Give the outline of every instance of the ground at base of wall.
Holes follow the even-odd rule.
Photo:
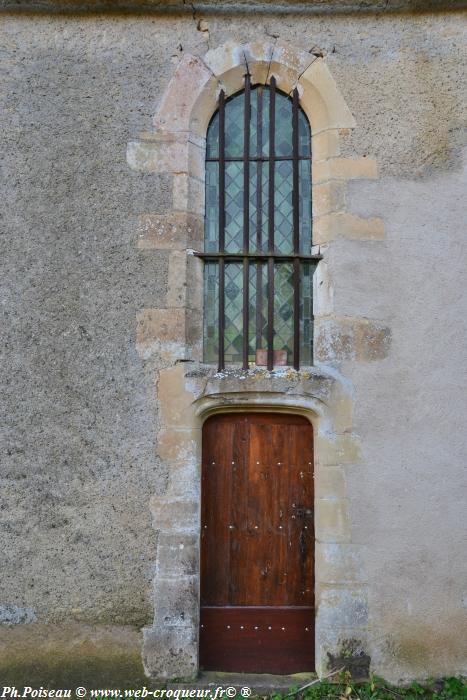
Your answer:
[[[2,674],[0,688],[2,698],[30,698],[65,697],[73,700],[85,698],[161,698],[165,700],[182,700],[193,697],[209,700],[223,700],[231,698],[258,700],[393,700],[400,698],[407,700],[467,700],[467,679],[454,677],[427,681],[422,683],[414,682],[408,685],[396,686],[376,677],[364,682],[353,682],[346,673],[340,675],[337,681],[317,679],[315,674],[298,674],[291,676],[224,674],[203,674],[191,683],[173,681],[163,685],[154,682],[137,674],[132,679],[129,675],[124,683],[118,683],[118,675],[110,678],[108,674],[94,676],[91,683],[80,681],[83,685],[75,688],[72,683],[43,682],[37,683],[28,676],[15,678],[15,685]],[[64,679],[68,676],[64,668]]]
[[[467,700],[467,678],[454,678],[434,679],[421,683],[415,682],[402,686],[395,686],[377,677],[373,677],[363,682],[352,681],[349,673],[344,672],[327,679],[319,680],[315,674],[296,674],[292,676],[282,676],[263,674],[203,673],[192,684],[171,682],[166,685],[167,691],[172,691],[171,697],[179,700],[189,695],[182,695],[181,691],[206,689],[212,691],[207,700],[220,697],[219,692],[223,690],[222,698],[232,697],[241,698],[281,700],[366,700],[395,700],[400,697],[406,700],[420,700],[424,698],[435,700]]]
[[[422,683],[414,682],[406,686],[394,686],[379,678],[374,678],[368,681],[359,683],[342,677],[339,682],[332,683],[325,680],[309,686],[301,690],[297,688],[290,688],[287,694],[273,694],[273,700],[322,700],[326,699],[335,700],[396,700],[400,698],[407,700],[420,700],[424,698],[435,700],[467,700],[467,679],[451,678],[432,680]]]

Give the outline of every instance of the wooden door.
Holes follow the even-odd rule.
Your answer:
[[[314,670],[314,538],[313,515],[313,428],[302,416],[267,413],[233,413],[213,416],[206,421],[203,431],[201,542],[200,667],[209,670],[285,674]]]

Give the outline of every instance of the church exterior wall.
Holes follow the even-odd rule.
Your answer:
[[[2,112],[3,168],[3,326],[2,399],[5,422],[1,462],[2,498],[0,537],[4,560],[0,580],[0,671],[8,679],[27,672],[35,658],[36,670],[67,666],[70,678],[94,659],[100,680],[105,668],[143,676],[188,677],[196,672],[197,518],[200,425],[209,411],[250,404],[305,412],[318,429],[318,515],[317,576],[320,613],[318,669],[325,672],[328,653],[344,652],[350,641],[371,657],[371,669],[392,681],[467,673],[461,642],[465,635],[465,469],[465,294],[461,295],[465,268],[465,160],[462,148],[462,52],[465,48],[460,12],[275,13],[271,11],[219,13],[212,9],[201,12],[88,13],[2,12],[4,107]],[[163,122],[163,96],[173,76],[194,57],[203,71],[218,70],[219,47],[254,44],[291,47],[317,65],[324,64],[349,112],[329,130],[317,128],[314,133],[315,241],[325,254],[316,281],[315,367],[300,374],[221,376],[200,363],[200,268],[186,251],[202,246],[202,136],[194,131],[188,148]],[[171,578],[183,578],[178,597],[171,596]],[[174,556],[182,542],[187,557]],[[182,623],[176,618],[181,609],[189,611]],[[47,638],[39,653],[37,639]]]

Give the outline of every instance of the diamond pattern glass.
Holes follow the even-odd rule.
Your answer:
[[[276,109],[275,114],[275,153],[279,156],[288,156],[292,157],[292,103],[289,97],[280,93],[276,93],[276,98],[275,105]]]
[[[268,327],[267,312],[268,291],[267,270],[267,265],[264,263],[250,263],[249,272],[249,361],[254,362],[256,358],[256,350],[261,349],[267,349],[267,331]]]
[[[219,246],[219,162],[207,162],[205,176],[205,252],[212,252],[217,251]]]
[[[300,356],[302,365],[311,365],[313,362],[313,275],[316,264],[308,263],[302,263],[300,269]]]
[[[292,364],[293,358],[293,271],[293,267],[291,263],[281,263],[275,265],[274,286],[274,340],[273,342],[274,350],[287,350],[287,364]]]
[[[299,160],[299,228],[300,254],[308,255],[311,253],[312,241],[310,233],[312,228],[311,173],[311,160]]]
[[[275,166],[274,191],[274,234],[275,251],[280,253],[289,254],[293,253],[293,204],[292,200],[293,182],[293,167],[291,159],[286,161],[276,161]]]
[[[311,133],[308,120],[302,109],[298,106],[298,159],[294,161],[293,142],[293,100],[288,96],[275,89],[275,135],[274,152],[270,154],[269,131],[271,87],[267,86],[253,86],[250,93],[250,137],[248,146],[249,174],[248,193],[244,194],[244,120],[245,100],[243,92],[225,100],[224,199],[225,203],[224,246],[225,255],[241,255],[243,251],[244,205],[247,200],[249,208],[249,255],[274,255],[274,283],[273,350],[287,350],[287,364],[293,363],[294,341],[294,278],[292,260],[280,257],[294,255],[294,201],[298,201],[299,256],[311,255],[312,204],[311,199]],[[243,329],[247,319],[243,312],[243,261],[226,257],[225,261],[224,296],[225,310],[224,329],[225,363],[245,365],[246,358],[243,354]],[[255,362],[257,349],[268,349],[268,266],[264,258],[249,260],[248,343],[248,362]],[[210,122],[207,138],[205,239],[205,254],[219,254],[219,204],[221,196],[219,162],[219,111]],[[205,362],[216,362],[219,348],[219,262],[205,261]],[[303,365],[312,363],[312,278],[316,263],[300,259],[299,295],[300,358]],[[274,161],[274,250],[269,252],[269,176],[271,155]],[[293,186],[294,162],[298,164],[299,196],[294,200]]]
[[[243,234],[243,196],[244,192],[243,171],[244,167],[242,162],[234,162],[225,163],[225,252],[237,253],[242,250]]]
[[[219,337],[218,319],[219,301],[219,284],[218,263],[210,262],[206,262],[204,268],[204,340],[204,361],[207,363],[213,363],[217,362]]]
[[[225,157],[242,157],[244,146],[244,100],[242,94],[241,99],[237,97],[232,98],[226,103],[225,116]]]
[[[226,310],[225,319],[225,362],[229,364],[236,364],[242,362],[243,334],[243,265],[240,263],[226,263],[225,268],[225,306]]]

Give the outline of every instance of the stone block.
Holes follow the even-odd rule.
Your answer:
[[[321,260],[317,266],[313,279],[313,310],[315,316],[332,314],[334,311],[334,289],[329,272],[329,267],[325,260]]]
[[[185,309],[167,309],[144,309],[137,313],[136,326],[136,345],[138,353],[142,358],[146,359],[157,353],[167,359],[183,359],[185,352]]]
[[[161,532],[158,537],[156,567],[156,576],[166,577],[193,576],[198,574],[199,570],[199,537],[195,534]]]
[[[187,305],[190,309],[199,311],[201,313],[203,309],[204,268],[204,263],[200,258],[192,254],[188,254],[186,264],[187,262],[187,269],[186,273],[187,277]]]
[[[185,251],[172,251],[169,256],[167,295],[167,306],[174,308],[185,308],[187,300],[187,255]]]
[[[389,328],[378,325],[370,321],[362,320],[356,325],[355,332],[355,346],[356,360],[366,362],[376,360],[381,360],[387,357],[391,343],[391,333]]]
[[[391,343],[391,333],[389,328],[377,322],[366,319],[348,317],[342,318],[321,318],[317,317],[315,325],[315,343],[314,347],[315,359],[321,362],[332,363],[338,363],[348,360],[356,360],[360,362],[366,362],[384,359],[388,355]]]
[[[344,471],[341,466],[329,466],[317,465],[315,468],[315,496],[319,498],[343,498],[346,494],[346,489]]]
[[[184,173],[175,173],[173,179],[173,190],[172,201],[173,209],[179,212],[187,212],[193,214],[204,215],[205,188],[204,181],[188,175]]]
[[[315,564],[316,578],[317,582],[325,584],[364,583],[367,578],[362,555],[362,546],[354,544],[346,543],[316,542],[315,551]]]
[[[374,179],[378,177],[377,164],[375,160],[370,158],[363,157],[354,159],[348,158],[334,158],[323,161],[313,162],[312,169],[312,180],[315,184],[332,179],[342,180],[359,179]]]
[[[337,628],[342,627],[356,629],[364,627],[368,624],[368,608],[367,595],[365,589],[359,588],[336,588],[318,585],[316,589],[316,602],[318,610],[318,614],[319,624],[326,628]]]
[[[342,322],[334,318],[324,318],[316,317],[315,322],[314,355],[316,360],[320,362],[331,363],[340,362],[354,358],[355,354],[354,347],[354,334],[352,326],[348,323]]]
[[[151,133],[147,132],[138,139],[129,142],[127,148],[127,160],[131,168],[138,171],[149,173],[171,173],[178,174],[183,173],[203,180],[205,169],[205,139],[182,132],[157,132]]]
[[[161,401],[161,408],[160,413],[162,426],[167,427],[173,427],[177,429],[189,429],[194,427],[194,414],[192,406],[194,398],[192,394],[186,390],[184,374],[185,368],[183,363],[178,363],[175,366],[161,370],[159,374],[158,391],[159,400]]]
[[[154,124],[156,128],[172,132],[189,132],[192,128],[191,120],[193,108],[207,86],[211,83],[213,76],[211,71],[200,58],[185,53],[182,58],[162,97],[154,118]]]
[[[248,43],[243,46],[244,53],[251,76],[251,84],[266,84],[274,48],[273,44],[266,42],[254,41]]]
[[[241,44],[231,41],[218,48],[209,50],[204,57],[204,61],[219,81],[226,94],[230,96],[244,87],[244,77],[247,71],[250,71],[252,84],[266,84],[273,51],[273,45],[266,42],[253,42]]]
[[[313,186],[313,210],[315,218],[341,210],[345,207],[345,185],[343,182],[330,181]],[[314,236],[314,243],[318,242]]]
[[[331,669],[339,669],[345,666],[345,659],[350,659],[356,657],[363,657],[368,649],[368,633],[366,629],[362,627],[358,628],[347,628],[342,624],[335,627],[326,627],[321,622],[318,611],[316,630],[316,671],[321,676],[328,674]],[[342,662],[336,666],[334,660],[343,657]]]
[[[347,500],[341,498],[329,499],[317,498],[315,502],[316,509],[315,522],[315,527],[316,539],[321,542],[349,542],[351,538],[350,520],[349,516]]]
[[[321,244],[334,240],[339,237],[346,238],[353,240],[383,240],[385,237],[385,228],[383,220],[377,217],[368,218],[363,218],[356,215],[344,212],[335,212],[326,214],[315,219],[313,225],[313,239],[314,243]]]
[[[314,55],[300,49],[283,41],[279,40],[274,44],[273,52],[270,63],[268,78],[269,83],[272,74],[275,76],[278,88],[287,94],[291,92],[297,84],[300,77],[306,70],[316,59]]]
[[[357,438],[351,433],[346,433],[339,435],[333,435],[326,433],[318,433],[315,437],[315,451],[316,463],[324,467],[329,466],[338,466],[344,464],[354,464],[360,462],[360,447]]]
[[[312,154],[313,158],[312,163],[312,167],[319,161],[338,156],[340,152],[339,141],[339,133],[337,129],[328,129],[312,134]]]
[[[244,46],[234,41],[228,41],[214,49],[210,49],[203,57],[204,64],[208,67],[212,74],[219,78],[233,68],[241,66],[245,73],[247,69],[247,64],[245,59]]]
[[[160,458],[170,463],[179,463],[187,461],[197,455],[198,447],[198,441],[201,436],[200,430],[188,428],[186,430],[180,429],[175,430],[168,428],[159,430],[157,441],[157,452]]]
[[[356,123],[325,62],[322,58],[316,58],[302,74],[297,84],[302,87],[301,104],[310,118],[313,132],[317,132],[326,129],[354,128]]]
[[[168,495],[162,496],[152,496],[150,499],[150,508],[153,518],[154,524],[154,528],[159,531],[174,534],[187,533],[196,534],[199,530],[199,501],[188,500],[184,497],[175,498]]]
[[[138,222],[138,234],[137,245],[138,249],[156,249],[183,250],[187,248],[202,249],[204,236],[204,221],[202,217],[192,215],[187,212],[171,212],[167,214],[161,215],[150,213],[140,215]]]
[[[177,627],[173,626],[161,628],[153,627],[143,629],[143,661],[145,670],[148,676],[161,681],[175,678],[189,681],[195,679],[198,671],[198,632],[197,627]]]
[[[184,576],[180,575],[175,577],[158,576],[155,581],[154,588],[154,601],[155,605],[154,620],[154,626],[164,629],[168,627],[184,627],[197,628],[199,620],[199,611],[198,607],[199,593],[199,575]]]
[[[196,361],[201,362],[203,358],[203,317],[202,310],[189,308],[187,312],[186,335],[186,341],[190,354],[190,358]]]

